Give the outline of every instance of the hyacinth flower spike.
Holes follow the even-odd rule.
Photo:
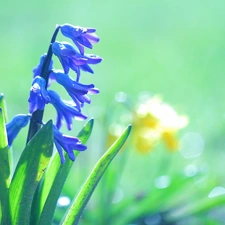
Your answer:
[[[66,74],[70,71],[68,70],[71,69],[76,72],[77,76],[76,82],[77,81],[79,81],[80,75],[80,69],[86,72],[93,73],[95,73],[94,72],[88,64],[97,64],[101,62],[102,60],[103,59],[98,56],[93,54],[86,54],[82,55],[77,51],[75,49],[70,43],[66,42],[59,42],[57,41],[52,44],[52,50],[54,54],[58,57],[62,65],[63,69]]]
[[[87,149],[87,147],[81,143],[81,142],[78,138],[62,134],[57,128],[57,127],[53,125],[54,137],[54,142],[58,152],[60,156],[61,162],[63,165],[65,162],[65,158],[63,153],[63,149],[66,151],[70,159],[74,162],[75,158],[74,150],[83,151]]]
[[[56,126],[59,130],[60,129],[62,125],[63,119],[65,119],[68,130],[71,130],[72,128],[72,119],[74,118],[78,120],[84,120],[88,117],[77,110],[76,105],[70,104],[69,102],[63,101],[61,100],[59,95],[54,91],[52,90],[48,90],[49,95],[51,99],[51,102],[50,102],[55,108],[57,112]]]
[[[96,43],[100,40],[95,34],[95,29],[91,28],[83,28],[77,27],[77,34],[74,33],[74,27],[69,32],[69,24],[65,24],[63,25],[57,25],[49,46],[48,53],[41,56],[39,64],[33,69],[34,79],[30,92],[29,103],[29,110],[32,114],[27,141],[28,142],[41,127],[45,105],[50,103],[55,107],[57,114],[55,125],[57,129],[61,129],[64,119],[68,130],[72,130],[73,119],[82,120],[87,119],[87,116],[81,113],[81,109],[85,103],[90,103],[91,101],[88,94],[96,94],[100,91],[92,84],[85,85],[79,83],[80,74],[81,70],[91,73],[94,73],[89,64],[98,64],[103,60],[99,56],[92,54],[86,54],[75,49],[73,45],[67,42],[59,42],[55,40],[59,30],[63,29],[62,34],[68,37],[73,34],[75,43],[79,50],[81,46],[92,48],[92,43]],[[72,97],[73,101],[67,101],[61,100],[60,96],[53,90],[48,90],[49,82],[54,80],[65,88],[69,95]],[[57,56],[63,67],[64,73],[58,73],[53,68],[53,62],[52,58],[53,54]],[[70,69],[74,71],[77,75],[76,80],[71,79],[68,74]],[[59,142],[56,142],[56,146],[59,146]],[[62,155],[57,147],[61,157]],[[71,159],[73,158],[71,154]]]
[[[91,101],[87,94],[97,94],[99,93],[99,89],[95,88],[96,87],[92,84],[87,85],[79,83],[72,79],[68,74],[64,74],[62,71],[58,70],[54,70],[50,76],[53,77],[56,81],[58,83],[63,86],[74,101],[76,105],[78,110],[81,111],[81,105],[82,107],[83,103],[87,103],[90,104]]]
[[[45,80],[41,77],[40,76],[36,76],[33,80],[31,89],[30,90],[30,96],[28,100],[29,104],[29,112],[32,113],[36,111],[37,109],[42,110],[44,109],[46,103],[47,105],[50,101],[50,98],[48,94],[48,93],[45,88],[46,84]]]
[[[10,122],[6,124],[6,128],[8,140],[8,146],[10,147],[12,145],[13,141],[16,137],[21,129],[27,125],[30,119],[31,115],[27,114],[19,114],[15,116]]]
[[[78,48],[81,54],[83,55],[84,53],[84,46],[88,48],[92,49],[92,44],[97,43],[98,43],[100,39],[99,38],[95,33],[96,31],[96,29],[92,28],[86,28],[78,26],[74,26],[69,24],[64,24],[62,25],[61,26],[61,33],[65,36],[71,39]]]

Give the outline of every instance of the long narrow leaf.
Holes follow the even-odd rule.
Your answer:
[[[96,164],[94,168],[84,184],[82,188],[75,199],[74,200],[61,224],[66,225],[74,225],[78,224],[79,221],[82,213],[86,205],[90,198],[98,183],[110,163],[119,151],[127,139],[130,133],[131,129],[131,125],[129,125],[122,134],[115,142],[100,159]]]
[[[5,104],[4,94],[2,93],[0,93],[0,107],[2,110],[5,122],[6,124],[8,120],[7,114],[6,103]]]
[[[47,225],[51,224],[54,214],[58,199],[62,190],[62,189],[73,163],[69,158],[67,154],[65,157],[67,161],[62,165],[60,161],[60,158],[57,152],[56,153],[48,168],[44,177],[43,182],[41,182],[35,195],[35,199],[33,203],[33,207],[31,220],[31,224],[36,225],[36,224]],[[94,121],[92,118],[91,120],[87,122],[83,128],[77,136],[82,142],[84,145],[90,137],[93,127]],[[76,157],[81,152],[75,151]]]
[[[31,205],[35,191],[39,182],[43,175],[45,170],[47,167],[51,157],[53,149],[52,121],[49,121],[46,125],[42,127],[40,131],[35,135],[27,145],[24,150],[20,158],[14,173],[10,187],[9,192],[9,206],[8,204],[6,215],[3,215],[3,224],[17,224],[26,225],[30,224],[30,217]]]
[[[5,208],[6,198],[10,182],[10,169],[9,150],[8,146],[7,135],[5,125],[4,117],[3,112],[1,107],[0,110],[0,203],[1,207],[0,214],[0,220],[2,217],[2,210],[6,209]]]

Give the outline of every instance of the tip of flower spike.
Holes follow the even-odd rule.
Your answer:
[[[65,36],[69,38],[79,47],[78,45],[80,45],[84,46],[88,48],[92,48],[92,44],[100,42],[99,41],[99,37],[95,34],[96,30],[95,28],[87,28],[78,26],[74,26],[70,24],[65,24],[61,25],[61,33]]]

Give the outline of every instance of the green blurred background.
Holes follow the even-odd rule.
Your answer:
[[[110,1],[106,0],[87,1],[74,1],[70,0],[60,1],[46,1],[42,0],[36,1],[1,1],[0,11],[1,44],[0,59],[0,91],[4,93],[7,101],[8,113],[10,120],[15,114],[28,112],[27,100],[31,83],[33,67],[37,65],[40,55],[47,51],[48,45],[56,24],[70,23],[74,25],[97,28],[97,33],[101,40],[99,44],[95,45],[92,53],[96,53],[105,59],[101,64],[93,67],[96,74],[92,75],[83,73],[81,81],[85,83],[93,83],[101,90],[101,94],[97,96],[92,96],[92,106],[88,107],[85,113],[96,118],[96,125],[92,139],[89,144],[94,146],[92,156],[97,159],[102,153],[97,150],[102,141],[103,121],[102,116],[118,91],[126,92],[135,102],[140,92],[147,91],[153,94],[161,94],[166,102],[172,105],[179,113],[188,115],[190,123],[181,133],[180,138],[188,132],[196,132],[204,139],[204,151],[200,158],[189,159],[185,164],[201,161],[207,165],[208,171],[213,174],[212,179],[216,180],[219,185],[225,185],[224,171],[225,149],[225,105],[224,101],[225,43],[224,39],[225,33],[225,1],[219,0],[212,1],[206,0],[193,1],[139,0]],[[143,180],[148,172],[136,168],[143,165],[143,157],[135,155],[128,163],[136,166],[132,175],[131,184],[135,183],[135,175],[143,174]],[[26,141],[21,138],[27,133],[24,129],[20,135],[20,139],[16,140],[14,145],[15,155],[19,155]],[[47,116],[55,115],[54,109],[47,112]],[[150,156],[146,156],[144,166],[149,165],[148,161]],[[59,64],[55,58],[55,67],[59,68]],[[94,163],[90,162],[87,166],[91,168]],[[57,40],[65,40],[61,35]],[[83,122],[77,122],[78,126],[82,126]],[[67,97],[66,93],[62,92],[62,96]],[[81,157],[87,157],[87,152]]]

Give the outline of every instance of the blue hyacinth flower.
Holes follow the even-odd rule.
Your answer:
[[[83,151],[87,149],[87,147],[81,143],[81,142],[78,138],[70,136],[65,135],[58,130],[56,126],[53,125],[54,137],[54,142],[58,152],[60,156],[61,162],[62,164],[65,163],[65,159],[63,151],[63,149],[66,151],[70,159],[74,162],[75,158],[74,150]]]
[[[79,81],[80,73],[80,69],[87,72],[92,73],[94,73],[89,64],[97,64],[101,62],[102,60],[103,59],[98,56],[93,54],[86,54],[82,55],[77,51],[75,49],[70,43],[66,42],[59,42],[57,41],[52,44],[52,50],[54,54],[58,57],[62,65],[63,69],[66,74],[70,71],[68,70],[71,69],[77,73],[77,81]]]
[[[82,55],[84,54],[84,46],[88,48],[92,49],[92,44],[97,43],[98,43],[100,39],[99,38],[95,33],[96,31],[96,29],[92,28],[86,28],[78,26],[74,26],[70,24],[64,24],[60,26],[61,28],[61,33],[65,36],[69,38],[75,43],[79,50]]]
[[[43,110],[45,106],[46,103],[47,105],[50,101],[50,98],[48,94],[48,93],[45,88],[46,84],[45,80],[41,77],[40,76],[36,76],[33,80],[31,89],[30,90],[30,95],[28,100],[29,104],[29,112],[32,113],[38,109],[41,110]]]
[[[81,111],[81,105],[82,107],[83,103],[87,103],[90,104],[91,101],[87,94],[97,94],[99,93],[99,89],[95,88],[96,87],[92,84],[87,85],[79,83],[72,79],[68,74],[64,74],[62,71],[58,70],[54,70],[51,76],[55,78],[56,82],[63,86],[72,98],[76,105],[78,110]]]
[[[42,67],[45,59],[46,59],[47,54],[46,53],[44,54],[40,57],[40,61],[38,65],[33,69],[33,77],[35,78],[36,76],[40,76],[41,74]],[[53,60],[51,59],[49,66],[49,70],[50,72],[53,68]]]
[[[68,130],[71,130],[72,128],[72,119],[74,118],[78,120],[84,120],[88,117],[77,110],[76,105],[74,105],[69,102],[63,101],[61,100],[59,95],[56,92],[52,90],[48,90],[48,94],[49,94],[51,100],[50,102],[55,108],[57,112],[56,126],[59,130],[61,128],[63,120],[65,119]]]
[[[25,114],[19,114],[15,116],[10,122],[6,124],[6,128],[8,140],[8,146],[10,147],[12,145],[13,141],[16,137],[21,129],[27,125],[30,119],[31,115]]]

